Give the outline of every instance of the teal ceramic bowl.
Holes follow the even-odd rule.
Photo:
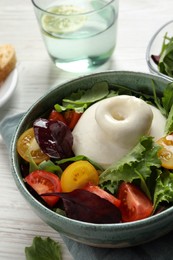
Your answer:
[[[20,122],[13,139],[11,151],[12,163],[12,171],[17,187],[31,207],[39,217],[55,230],[71,239],[78,241],[82,243],[94,246],[116,248],[133,246],[153,240],[167,233],[173,229],[173,207],[170,208],[158,214],[145,219],[129,223],[109,224],[94,224],[73,220],[58,214],[48,209],[33,197],[27,189],[23,181],[20,168],[19,157],[16,151],[16,144],[19,137],[27,128],[31,126],[33,121],[42,115],[53,106],[52,105],[59,101],[64,97],[80,88],[86,89],[92,86],[94,83],[99,82],[106,81],[111,84],[114,83],[126,86],[130,89],[141,90],[146,93],[152,93],[152,79],[155,82],[158,94],[162,92],[168,82],[167,80],[160,77],[148,74],[131,72],[118,72],[110,71],[108,72],[103,72],[82,77],[72,80],[57,87],[46,94],[33,105],[27,112]]]

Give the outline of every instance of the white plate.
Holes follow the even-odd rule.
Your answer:
[[[17,68],[15,68],[9,75],[3,83],[0,83],[0,107],[6,103],[7,101],[11,96],[16,86],[17,82],[18,75]]]

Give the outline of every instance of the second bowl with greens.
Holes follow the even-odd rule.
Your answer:
[[[151,72],[155,74],[163,77],[171,81],[173,81],[173,20],[171,20],[166,23],[160,27],[152,37],[150,41],[149,42],[146,53],[146,58],[147,64]]]
[[[172,153],[173,145],[173,110],[172,106],[173,100],[173,85],[168,81],[160,77],[148,74],[133,72],[120,72],[110,71],[85,76],[69,81],[48,92],[31,107],[20,121],[13,139],[11,152],[13,176],[20,191],[35,212],[49,225],[62,234],[79,242],[95,246],[106,247],[122,247],[138,245],[160,237],[173,229],[172,215],[173,211],[173,157]]]

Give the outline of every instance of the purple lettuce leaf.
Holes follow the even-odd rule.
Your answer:
[[[63,201],[64,206],[67,217],[77,220],[92,223],[102,224],[115,223],[119,223],[121,220],[121,214],[118,208],[110,202],[107,200],[102,198],[95,194],[85,190],[81,189],[77,189],[73,191],[66,193],[49,193],[43,194],[41,195],[48,196],[59,196]]]
[[[160,60],[160,55],[151,55],[151,59],[153,60],[156,65],[158,65]]]
[[[38,118],[33,124],[34,132],[36,140],[42,151],[50,157],[53,158],[60,159],[67,158],[73,156],[72,147],[73,141],[73,137],[71,131],[63,122],[59,121],[54,121],[41,118]]]

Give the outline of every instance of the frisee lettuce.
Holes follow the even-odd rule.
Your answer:
[[[139,180],[140,186],[149,198],[151,199],[151,193],[147,185],[147,179],[152,177],[152,173],[154,172],[154,168],[158,168],[161,166],[161,162],[157,155],[158,151],[160,148],[153,140],[152,136],[143,136],[138,144],[124,157],[121,160],[107,168],[100,176],[99,180],[99,184],[102,188],[107,190],[113,194],[116,194],[120,181],[131,182],[135,180]]]
[[[172,203],[173,201],[173,173],[168,170],[164,169],[158,171],[158,176],[156,180],[156,183],[154,195],[154,204],[155,210],[159,204],[159,203],[163,202]]]

